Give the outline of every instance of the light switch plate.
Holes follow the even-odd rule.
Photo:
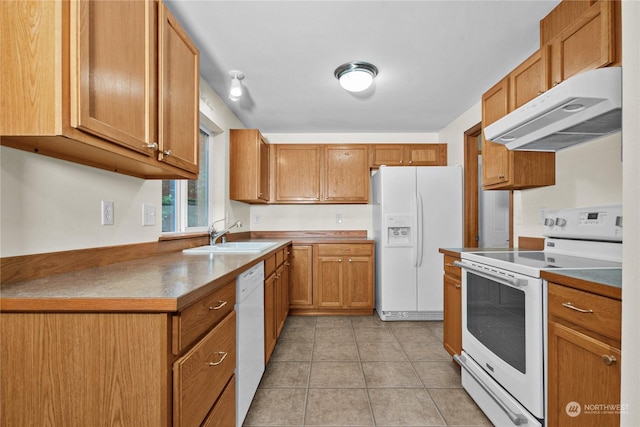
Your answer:
[[[152,204],[142,204],[142,226],[152,226],[156,225],[156,206]]]

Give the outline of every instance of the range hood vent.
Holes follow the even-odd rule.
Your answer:
[[[621,67],[609,67],[587,71],[572,77],[554,87],[488,126],[484,130],[486,140],[504,144],[509,150],[549,151],[553,152],[609,134],[620,131],[622,127],[622,114]]]

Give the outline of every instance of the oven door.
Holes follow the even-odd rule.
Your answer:
[[[463,323],[462,346],[468,356],[476,364],[527,409],[531,414],[540,419],[544,419],[544,377],[543,364],[545,348],[544,341],[544,328],[545,320],[544,307],[545,285],[541,279],[501,270],[479,263],[464,260],[460,264],[463,273],[462,288],[462,319]]]

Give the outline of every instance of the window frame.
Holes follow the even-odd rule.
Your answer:
[[[184,179],[178,180],[163,180],[166,181],[171,181],[175,187],[175,230],[171,231],[166,231],[162,230],[162,235],[170,236],[171,235],[189,233],[198,233],[207,232],[212,221],[213,213],[213,205],[212,201],[213,195],[213,172],[212,168],[213,162],[213,143],[214,133],[207,126],[199,125],[199,137],[201,132],[206,135],[204,143],[207,147],[206,151],[207,157],[206,159],[208,180],[207,185],[207,198],[208,202],[207,211],[207,224],[203,226],[188,227],[188,183],[194,180],[188,180]],[[202,162],[203,158],[198,161]],[[160,197],[164,197],[163,193]]]

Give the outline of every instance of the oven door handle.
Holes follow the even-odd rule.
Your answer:
[[[454,261],[454,265],[463,269],[469,270],[478,273],[482,274],[491,278],[499,281],[504,282],[514,287],[520,288],[527,285],[527,279],[520,279],[499,274],[495,273],[491,271],[465,264],[458,261]]]
[[[505,413],[513,423],[516,426],[529,423],[527,419],[524,415],[513,411],[481,380],[467,365],[465,356],[456,354],[453,358],[477,383],[494,401]]]

